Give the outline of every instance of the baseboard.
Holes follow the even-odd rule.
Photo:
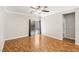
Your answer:
[[[75,40],[74,35],[76,34],[66,33],[66,36],[63,38],[68,38],[72,40]],[[71,35],[71,36],[70,37],[70,35]]]
[[[43,34],[43,35],[53,38],[60,40],[63,40],[63,38],[59,38],[55,36],[47,34]]]
[[[21,36],[13,37],[5,39],[6,40],[10,40],[18,38],[27,37],[29,35],[25,35]]]
[[[2,53],[4,46],[5,42],[4,40],[3,46],[1,51]]]
[[[79,45],[79,43],[77,43],[75,42],[76,45]]]
[[[71,40],[75,40],[75,38],[65,37],[63,37]]]

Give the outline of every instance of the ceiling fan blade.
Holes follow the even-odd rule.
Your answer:
[[[43,12],[49,12],[51,11],[45,10],[40,10]]]
[[[49,8],[46,6],[44,6],[44,8]]]
[[[35,8],[31,6],[32,9],[37,9]]]

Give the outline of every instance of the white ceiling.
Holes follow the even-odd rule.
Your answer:
[[[77,8],[79,8],[78,6],[48,6],[48,8],[46,9],[50,10],[50,13],[42,13],[41,15],[53,14],[64,11],[71,10]],[[6,6],[6,8],[5,6],[6,10],[14,12],[22,13],[26,14],[30,12],[32,9],[31,10],[30,6]]]

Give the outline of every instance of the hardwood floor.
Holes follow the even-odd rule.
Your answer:
[[[34,37],[28,37],[20,38],[13,40],[9,40],[5,41],[5,46],[4,44],[3,52],[78,52],[79,50],[79,46],[74,44],[74,42],[70,40],[59,40],[45,36],[36,36]]]

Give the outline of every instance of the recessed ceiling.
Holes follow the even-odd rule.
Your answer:
[[[64,11],[71,10],[77,8],[79,8],[78,6],[48,6],[48,8],[47,9],[51,12],[49,13],[53,14]],[[8,6],[5,8],[9,11],[17,12],[26,14],[30,12],[32,9],[31,10],[30,6]],[[45,13],[42,13],[42,15],[45,15]]]

